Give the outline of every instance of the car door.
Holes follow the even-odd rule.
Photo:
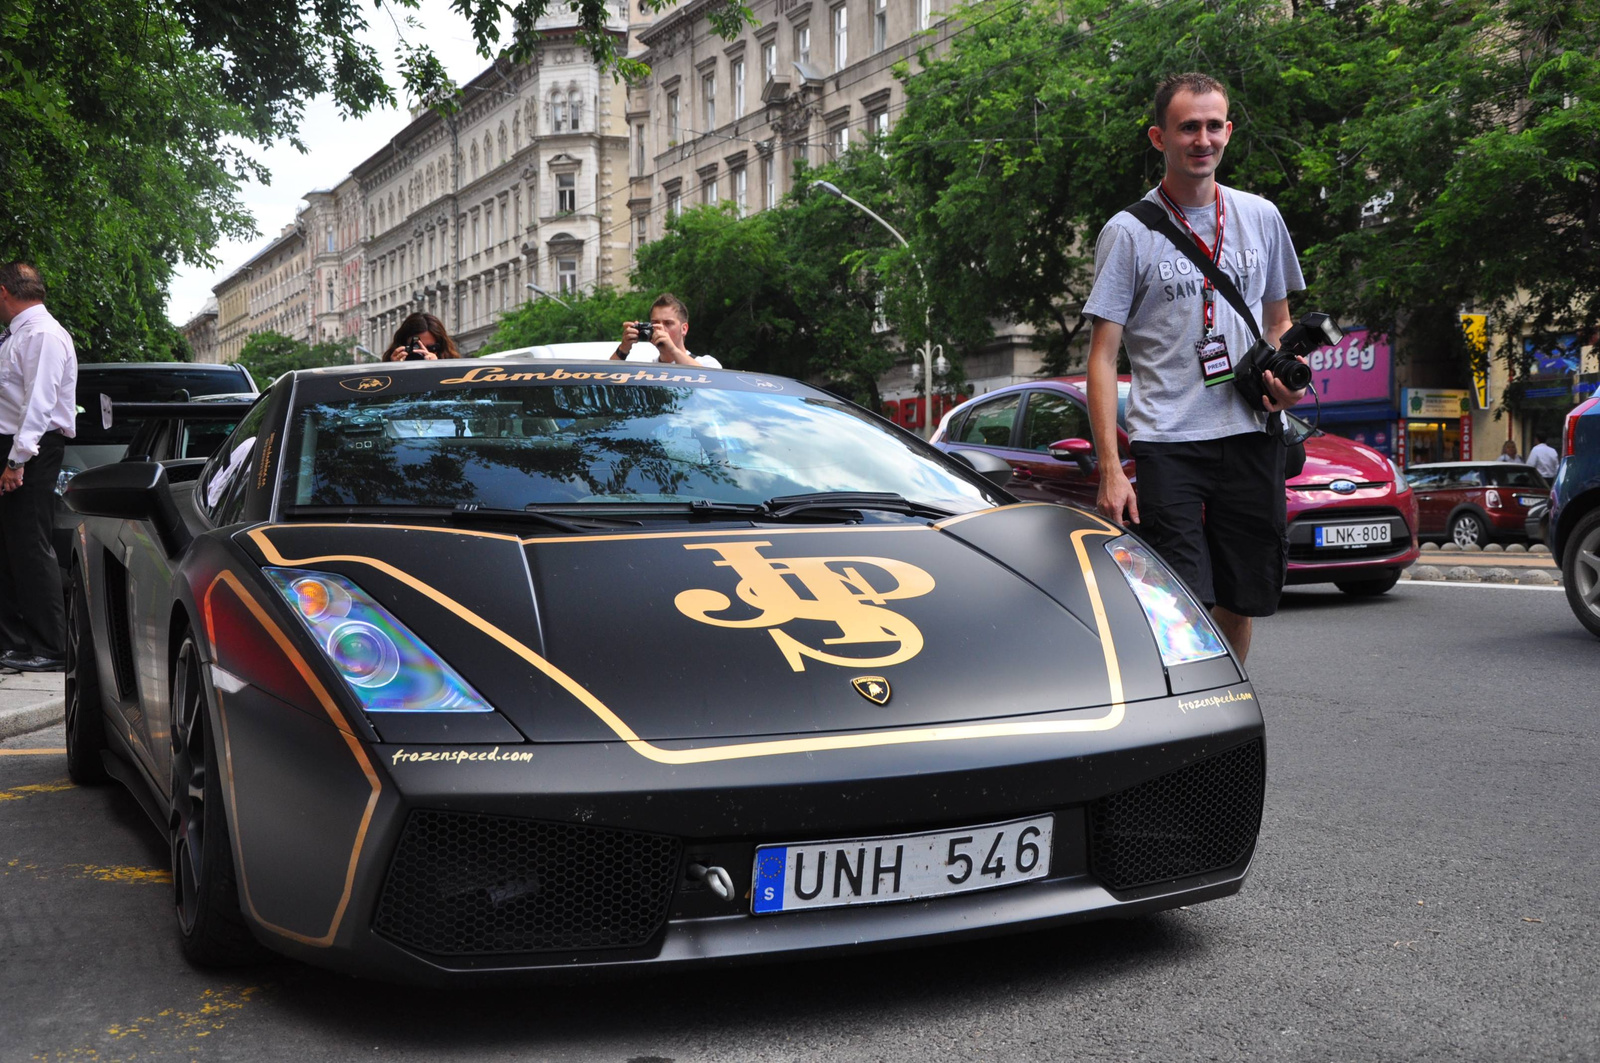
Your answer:
[[[1050,455],[1048,448],[1053,444],[1069,439],[1091,440],[1092,434],[1087,409],[1066,391],[1040,388],[1027,391],[1018,448],[1006,457],[1014,463],[1013,492],[1017,484],[1026,484],[1030,499],[1094,507],[1098,491],[1099,471],[1091,458],[1083,461],[1061,460]]]
[[[1017,420],[1021,407],[1022,391],[1005,392],[975,404],[958,423],[952,423],[950,436],[942,442],[950,449],[978,449],[1011,462]],[[1019,485],[1015,480],[1006,487],[1015,494]]]
[[[1440,535],[1444,533],[1444,525],[1450,506],[1441,496],[1442,474],[1439,470],[1420,469],[1406,473],[1416,495],[1418,507],[1418,535]]]

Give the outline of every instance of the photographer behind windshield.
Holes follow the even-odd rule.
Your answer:
[[[385,361],[436,360],[443,358],[461,358],[460,353],[441,321],[431,314],[416,312],[405,318],[395,333],[385,357]]]

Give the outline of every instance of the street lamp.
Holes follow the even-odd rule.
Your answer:
[[[859,209],[881,225],[895,237],[911,256],[924,291],[925,325],[925,336],[921,351],[921,359],[920,374],[913,372],[914,383],[918,376],[925,382],[926,407],[925,438],[931,438],[936,426],[933,416],[934,352],[938,348],[942,373],[947,366],[943,357],[942,345],[934,345],[931,339],[931,300],[920,262],[907,240],[881,216],[828,181],[817,181],[815,186],[827,194],[842,199]]]
[[[555,301],[568,309],[572,309],[571,305],[550,291],[546,290],[534,283],[528,282],[525,287],[539,295],[542,295]]]
[[[364,355],[374,361],[380,361],[381,359],[371,351],[363,345],[358,344],[353,346],[353,351],[356,356],[353,360],[354,364],[359,364],[361,360],[360,355]]]

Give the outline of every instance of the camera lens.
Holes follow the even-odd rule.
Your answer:
[[[1291,390],[1300,390],[1305,388],[1311,383],[1312,375],[1310,367],[1297,358],[1285,356],[1278,359],[1272,370],[1284,386]]]

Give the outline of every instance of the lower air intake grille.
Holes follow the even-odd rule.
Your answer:
[[[436,955],[493,954],[642,946],[658,931],[666,917],[679,866],[680,842],[677,838],[609,828],[589,827],[500,816],[418,810],[411,814],[392,862],[377,909],[375,930],[398,943]]]
[[[1231,866],[1250,852],[1260,828],[1265,778],[1263,741],[1259,738],[1235,749],[1098,800],[1089,805],[1091,871],[1111,889],[1123,890],[1210,872]]]

